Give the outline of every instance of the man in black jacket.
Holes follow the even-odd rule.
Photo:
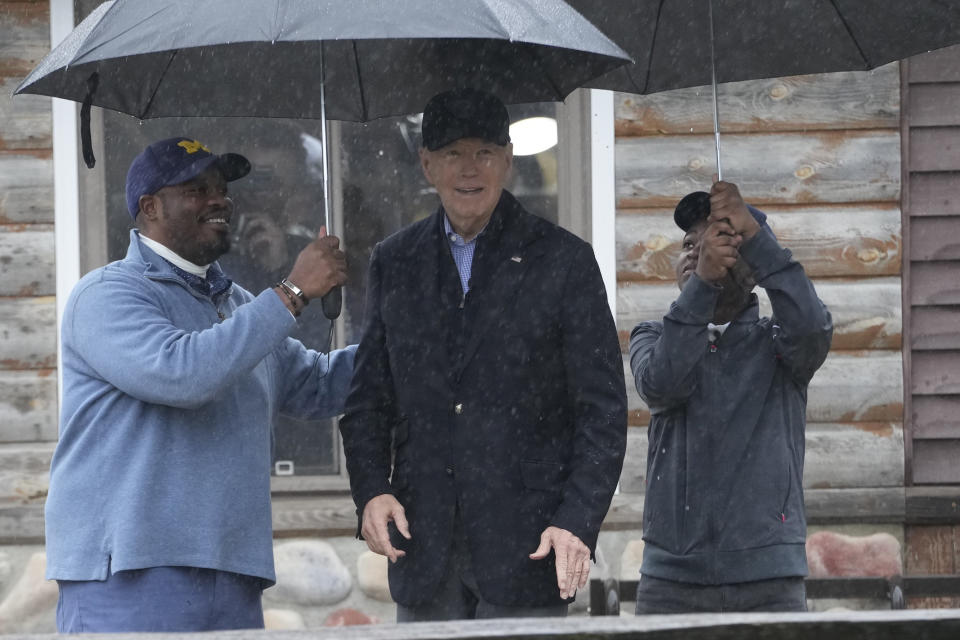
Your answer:
[[[832,335],[831,317],[802,268],[776,240],[761,212],[745,205],[735,184],[716,182],[710,193],[693,192],[678,203],[673,219],[685,234],[676,272],[681,292],[662,322],[642,322],[631,332],[631,366],[639,393],[651,410],[643,529],[645,545],[636,609],[638,613],[805,610],[806,532],[802,485],[807,385],[827,355]],[[755,282],[766,290],[773,309],[773,318],[759,318]]]
[[[585,585],[599,530],[619,478],[626,442],[626,400],[618,339],[599,270],[590,245],[528,212],[504,189],[512,164],[508,114],[501,101],[488,93],[467,89],[438,94],[424,111],[421,165],[428,180],[437,190],[441,204],[436,214],[380,242],[371,257],[365,323],[352,386],[341,428],[353,495],[368,548],[390,557],[390,586],[400,621],[563,615],[577,588]]]

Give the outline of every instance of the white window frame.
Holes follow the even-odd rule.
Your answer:
[[[558,108],[560,151],[558,160],[559,172],[559,224],[592,244],[604,281],[611,311],[616,319],[616,288],[615,224],[616,214],[615,169],[614,93],[610,91],[598,90],[577,90]]]
[[[80,155],[78,113],[78,106],[75,102],[54,98],[52,102],[52,136],[54,179],[55,234],[57,355],[58,389],[62,389],[62,379],[60,327],[67,296],[81,276],[80,249],[79,159]],[[52,49],[67,36],[75,25],[73,0],[50,0],[50,40]]]
[[[591,144],[591,205],[592,243],[606,288],[607,296],[613,317],[617,319],[616,238],[615,143],[614,95],[612,91],[590,90],[591,112],[590,136]]]

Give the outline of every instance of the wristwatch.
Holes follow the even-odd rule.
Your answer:
[[[302,300],[304,304],[308,304],[309,300],[308,298],[300,288],[288,280],[289,279],[283,278],[280,283],[283,287],[287,289],[296,296]]]

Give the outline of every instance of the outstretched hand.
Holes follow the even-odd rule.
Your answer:
[[[590,550],[580,539],[569,531],[550,525],[541,535],[540,545],[534,553],[530,554],[530,559],[539,560],[546,558],[552,548],[556,557],[556,565],[557,581],[561,598],[566,599],[572,597],[578,588],[583,588],[587,582],[590,570]]]
[[[389,538],[388,522],[393,521],[401,535],[408,540],[411,538],[404,508],[393,494],[381,494],[369,500],[363,509],[361,533],[369,549],[374,552],[388,557],[390,561],[396,563],[397,559],[405,555],[405,551],[394,548]]]

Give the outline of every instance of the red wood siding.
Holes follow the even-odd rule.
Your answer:
[[[904,178],[903,208],[906,251],[904,264],[905,292],[905,355],[909,417],[906,432],[910,484],[960,484],[960,46],[913,58],[904,64],[903,156]]]

